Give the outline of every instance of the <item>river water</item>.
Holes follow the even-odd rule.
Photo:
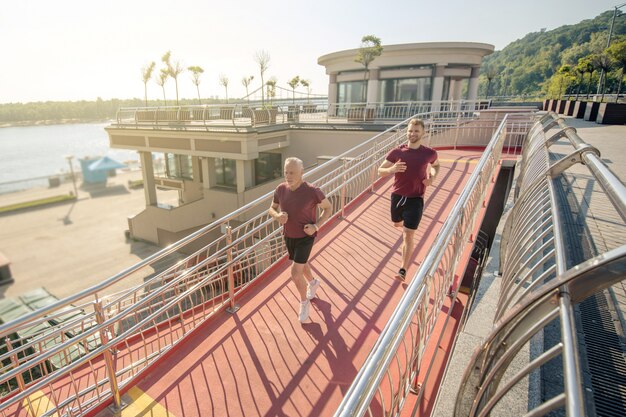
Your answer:
[[[23,188],[28,184],[36,184],[32,181],[20,182],[31,178],[49,176],[69,172],[69,165],[66,156],[73,155],[73,167],[76,172],[80,172],[80,164],[78,160],[87,157],[95,157],[108,156],[119,162],[125,163],[130,161],[137,162],[139,157],[136,151],[109,148],[108,135],[104,129],[110,123],[89,123],[87,124],[70,124],[12,127],[0,128],[0,193]],[[16,184],[6,184],[6,182],[21,181]]]

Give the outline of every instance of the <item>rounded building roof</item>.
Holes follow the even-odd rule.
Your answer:
[[[427,42],[419,43],[384,45],[382,54],[369,64],[369,69],[417,65],[442,65],[457,64],[475,66],[481,65],[483,56],[493,53],[495,46],[490,44],[469,42]],[[355,61],[359,48],[325,54],[318,58],[318,64],[326,67],[326,73],[331,74],[346,71],[363,69],[363,66]]]

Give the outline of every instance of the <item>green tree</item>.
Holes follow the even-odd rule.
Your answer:
[[[201,74],[205,71],[199,66],[191,66],[187,68],[192,74],[192,81],[193,83],[196,87],[198,96],[198,100],[200,105],[202,104],[200,92],[199,90],[200,78]]]
[[[289,81],[287,83],[292,89],[292,101],[295,105],[295,88],[299,85],[301,81],[299,76],[296,76]]]
[[[584,76],[589,73],[589,80],[587,84],[587,97],[588,99],[591,84],[591,80],[592,74],[595,69],[591,61],[590,57],[583,57],[578,60],[576,67],[578,72],[582,74],[581,83],[581,88],[584,83]],[[577,96],[578,98],[578,93]]]
[[[164,100],[164,105],[167,106],[166,96],[165,89],[165,84],[169,75],[167,69],[161,69],[159,75],[156,79],[156,83],[162,88]]]
[[[142,78],[144,85],[144,96],[145,104],[146,108],[148,106],[147,89],[147,85],[148,81],[152,78],[152,74],[156,65],[154,61],[147,65],[146,67],[142,68]]]
[[[613,64],[611,58],[605,53],[602,53],[593,55],[592,60],[596,69],[600,69],[606,75],[611,69]],[[604,99],[606,80],[606,76],[601,75],[600,80],[599,86],[599,91],[601,94],[601,101],[605,100]]]
[[[246,90],[246,97],[249,103],[249,94],[248,89],[251,82],[254,78],[255,77],[251,75],[251,76],[242,78],[241,82],[244,86]]]
[[[373,35],[367,35],[362,37],[361,44],[356,57],[355,62],[362,64],[364,67],[364,72],[362,94],[362,102],[366,103],[367,82],[369,66],[374,59],[382,54],[383,50],[383,46],[381,44],[381,39]]]
[[[487,79],[486,98],[489,98],[491,85],[493,80],[497,77],[498,73],[495,67],[493,66],[488,66],[485,70],[484,74]]]
[[[173,78],[175,82],[176,100],[176,105],[179,106],[179,93],[177,80],[178,76],[184,70],[179,61],[177,61],[174,63],[171,62],[171,52],[167,51],[162,57],[162,62],[166,64],[166,70],[168,75]]]
[[[268,52],[264,50],[255,52],[255,60],[259,66],[260,75],[261,79],[261,83],[262,89],[261,87],[262,99],[262,105],[264,105],[264,85],[265,87],[264,79],[264,75],[268,68],[269,68],[270,56]]]
[[[616,97],[615,102],[617,102],[619,97],[626,67],[626,40],[618,42],[612,44],[607,50],[608,55],[612,58],[616,65],[620,70],[618,81],[618,85]]]
[[[311,82],[312,81],[303,79],[301,80],[300,81],[301,85],[305,87],[307,91],[307,103],[311,102],[310,101],[311,86]]]
[[[276,92],[276,87],[277,81],[275,77],[270,78],[266,83],[267,91],[267,96],[270,103],[270,106],[272,106],[272,100],[275,96]]]
[[[229,101],[228,96],[228,90],[229,78],[224,74],[220,74],[219,77],[219,83],[225,88],[226,98],[226,103],[228,104]]]

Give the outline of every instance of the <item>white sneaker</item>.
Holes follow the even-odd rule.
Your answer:
[[[300,322],[303,322],[307,320],[309,316],[309,310],[310,304],[309,300],[305,300],[305,301],[300,302],[299,319]]]
[[[316,278],[309,282],[307,288],[306,296],[308,300],[310,300],[316,297],[316,292],[319,287],[321,283],[319,279]]]

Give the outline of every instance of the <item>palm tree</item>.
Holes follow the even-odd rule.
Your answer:
[[[626,67],[626,41],[621,41],[611,45],[607,50],[607,52],[614,61],[616,65],[620,68],[619,82],[615,101],[617,104],[622,84]]]
[[[275,77],[272,77],[271,79],[266,82],[267,90],[267,95],[270,103],[270,107],[272,104],[272,98],[275,97],[276,87],[277,81]]]
[[[306,88],[307,90],[307,103],[309,103],[309,98],[311,90],[311,81],[309,80],[302,79],[301,81],[300,79],[300,84]]]
[[[602,70],[606,74],[611,70],[612,66],[612,62],[610,57],[605,53],[601,53],[595,55],[593,59],[597,68]],[[600,91],[601,89],[601,103],[604,99],[606,80],[606,75],[601,79]]]
[[[261,83],[262,89],[261,87],[262,99],[262,105],[264,105],[264,91],[263,87],[265,86],[264,79],[264,75],[269,67],[270,56],[268,52],[264,50],[256,52],[255,56],[255,60],[259,66],[260,73],[261,79]]]
[[[587,85],[587,91],[586,98],[589,99],[590,92],[592,85],[592,81],[593,73],[596,69],[596,68],[591,56],[585,56],[587,57],[580,58],[577,65],[581,67],[584,73],[588,73],[589,77]]]
[[[148,106],[147,89],[147,84],[150,79],[151,79],[155,66],[156,65],[154,61],[147,66],[142,69],[142,78],[144,85],[144,90],[145,104],[146,108]]]
[[[173,64],[171,62],[171,52],[169,51],[162,56],[162,60],[166,65],[166,70],[169,76],[175,80],[176,96],[176,105],[178,106],[179,102],[179,98],[177,78],[179,74],[183,72],[183,68],[178,61]]]
[[[199,66],[191,66],[187,68],[192,74],[192,81],[195,86],[196,86],[198,95],[199,103],[201,106],[201,98],[199,89],[200,79],[201,74],[205,71]]]
[[[296,76],[286,83],[292,88],[292,101],[294,105],[295,103],[295,89],[301,81],[299,76]]]
[[[368,75],[368,69],[370,64],[374,59],[382,54],[383,49],[380,38],[373,35],[367,35],[362,37],[360,47],[355,62],[361,63],[364,67],[364,73],[362,95],[362,102],[366,102],[366,92],[367,90],[366,79]]]
[[[492,80],[496,78],[497,74],[498,74],[494,66],[488,66],[485,71],[485,75],[487,79],[488,83],[487,82],[486,97],[484,98],[488,98],[490,94],[490,91]]]
[[[246,90],[246,97],[249,103],[249,100],[250,102],[248,88],[251,82],[254,78],[252,75],[248,77],[243,77],[241,81],[244,86]]]
[[[220,74],[219,77],[219,81],[221,86],[225,87],[226,97],[226,102],[228,105],[228,87],[229,81],[228,77],[224,74]]]
[[[163,92],[164,101],[164,105],[167,106],[167,104],[165,90],[164,86],[166,81],[169,76],[168,71],[165,69],[161,69],[159,75],[156,80],[156,83],[162,88]]]

